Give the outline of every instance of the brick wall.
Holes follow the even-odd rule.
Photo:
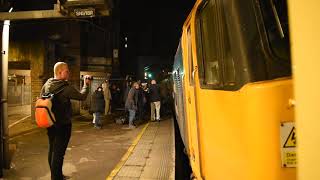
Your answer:
[[[46,54],[44,46],[44,42],[39,40],[36,40],[32,41],[18,41],[10,42],[9,61],[10,62],[28,62],[30,63],[31,85],[31,112],[32,122],[34,122],[34,108],[35,102],[40,93],[42,85],[43,85],[45,77],[46,77],[45,62],[45,56]]]
[[[46,55],[45,49],[45,45],[43,41],[39,41],[37,42],[32,42],[32,46],[31,44],[32,49],[30,49],[29,54],[31,57],[30,65],[31,71],[31,112],[32,122],[34,122],[34,110],[35,102],[37,98],[40,95],[41,89],[47,78],[45,66],[45,53]]]
[[[61,39],[57,41],[42,37],[44,34],[47,38],[45,31],[41,31],[42,35],[39,35],[39,37],[34,39],[17,36],[14,40],[14,42],[10,42],[10,52],[9,57],[10,61],[20,62],[30,62],[31,78],[31,101],[32,119],[34,119],[34,104],[36,100],[40,93],[42,86],[48,78],[53,77],[53,66],[59,59],[63,59],[67,63],[68,63],[71,74],[69,81],[76,89],[80,89],[80,69],[81,53],[81,28],[80,23],[77,22],[61,23],[56,33],[61,34]],[[80,101],[72,101],[73,114],[80,114]],[[83,45],[85,46],[89,45],[84,43]],[[39,40],[41,39],[47,39],[45,40]]]

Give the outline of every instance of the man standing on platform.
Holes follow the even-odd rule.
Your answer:
[[[60,93],[56,94],[53,102],[52,110],[55,115],[56,122],[52,127],[47,128],[47,132],[49,141],[49,147],[48,160],[50,168],[52,180],[60,180],[69,179],[69,177],[63,175],[62,170],[65,152],[66,150],[71,136],[72,124],[71,120],[72,116],[72,108],[70,99],[79,100],[85,100],[88,94],[89,90],[89,85],[91,82],[89,75],[84,77],[84,84],[80,92],[70,84],[68,83],[69,75],[69,69],[67,64],[63,62],[57,62],[54,66],[54,78],[50,78],[43,86],[41,91],[41,95],[47,93],[54,92],[59,89],[63,89]]]
[[[102,85],[104,97],[105,103],[105,109],[104,114],[107,115],[108,115],[108,114],[110,110],[110,101],[113,98],[111,98],[112,96],[111,95],[109,82],[110,81],[106,80],[105,81]],[[116,107],[111,107],[111,108],[115,108]]]
[[[138,96],[138,92],[139,86],[137,82],[134,82],[130,90],[129,90],[125,105],[125,109],[129,112],[129,129],[133,129],[136,128],[133,121],[134,121],[137,110]]]
[[[152,80],[149,89],[149,94],[151,110],[151,121],[156,121],[160,122],[160,105],[161,107],[160,98],[160,89],[158,85],[156,84],[156,80]]]

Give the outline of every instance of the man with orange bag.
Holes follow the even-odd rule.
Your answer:
[[[84,76],[84,84],[80,92],[68,83],[69,75],[69,69],[67,64],[63,62],[57,62],[54,66],[54,78],[49,78],[42,88],[40,98],[42,94],[53,92],[59,88],[63,88],[61,92],[55,95],[54,101],[52,103],[52,111],[55,116],[56,122],[52,127],[47,128],[47,132],[49,141],[49,147],[48,160],[50,168],[52,180],[62,180],[70,178],[63,175],[62,170],[65,152],[67,148],[71,135],[72,124],[71,120],[72,116],[72,108],[70,99],[79,100],[85,100],[87,96],[89,91],[89,87],[88,87],[91,82],[90,76]]]

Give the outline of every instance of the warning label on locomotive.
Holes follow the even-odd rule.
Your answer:
[[[280,129],[281,153],[282,167],[296,167],[297,162],[296,157],[296,132],[295,127],[293,122],[287,122],[281,124]]]

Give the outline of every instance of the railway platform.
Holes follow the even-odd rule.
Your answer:
[[[117,167],[112,171],[110,175],[107,179],[109,180],[113,179],[117,180],[130,179],[164,179],[168,180],[170,179],[174,179],[175,175],[175,169],[174,158],[175,160],[174,143],[173,120],[171,118],[160,121],[162,122],[151,122],[145,125],[145,126],[141,133],[137,138],[119,163]]]
[[[165,118],[160,122],[140,122],[136,129],[127,129],[127,124],[122,125],[115,123],[115,118],[105,117],[103,123],[103,128],[100,130],[93,128],[91,114],[79,117],[75,117],[73,121],[73,127],[72,134],[68,148],[66,152],[63,169],[64,174],[71,177],[72,180],[89,180],[134,179],[174,179],[174,143],[173,118]],[[50,180],[50,172],[47,160],[48,141],[45,129],[35,128],[20,128],[20,125],[15,125],[12,130],[24,129],[27,132],[16,132],[12,133],[10,139],[11,165],[10,169],[4,170],[4,176],[1,180]]]

